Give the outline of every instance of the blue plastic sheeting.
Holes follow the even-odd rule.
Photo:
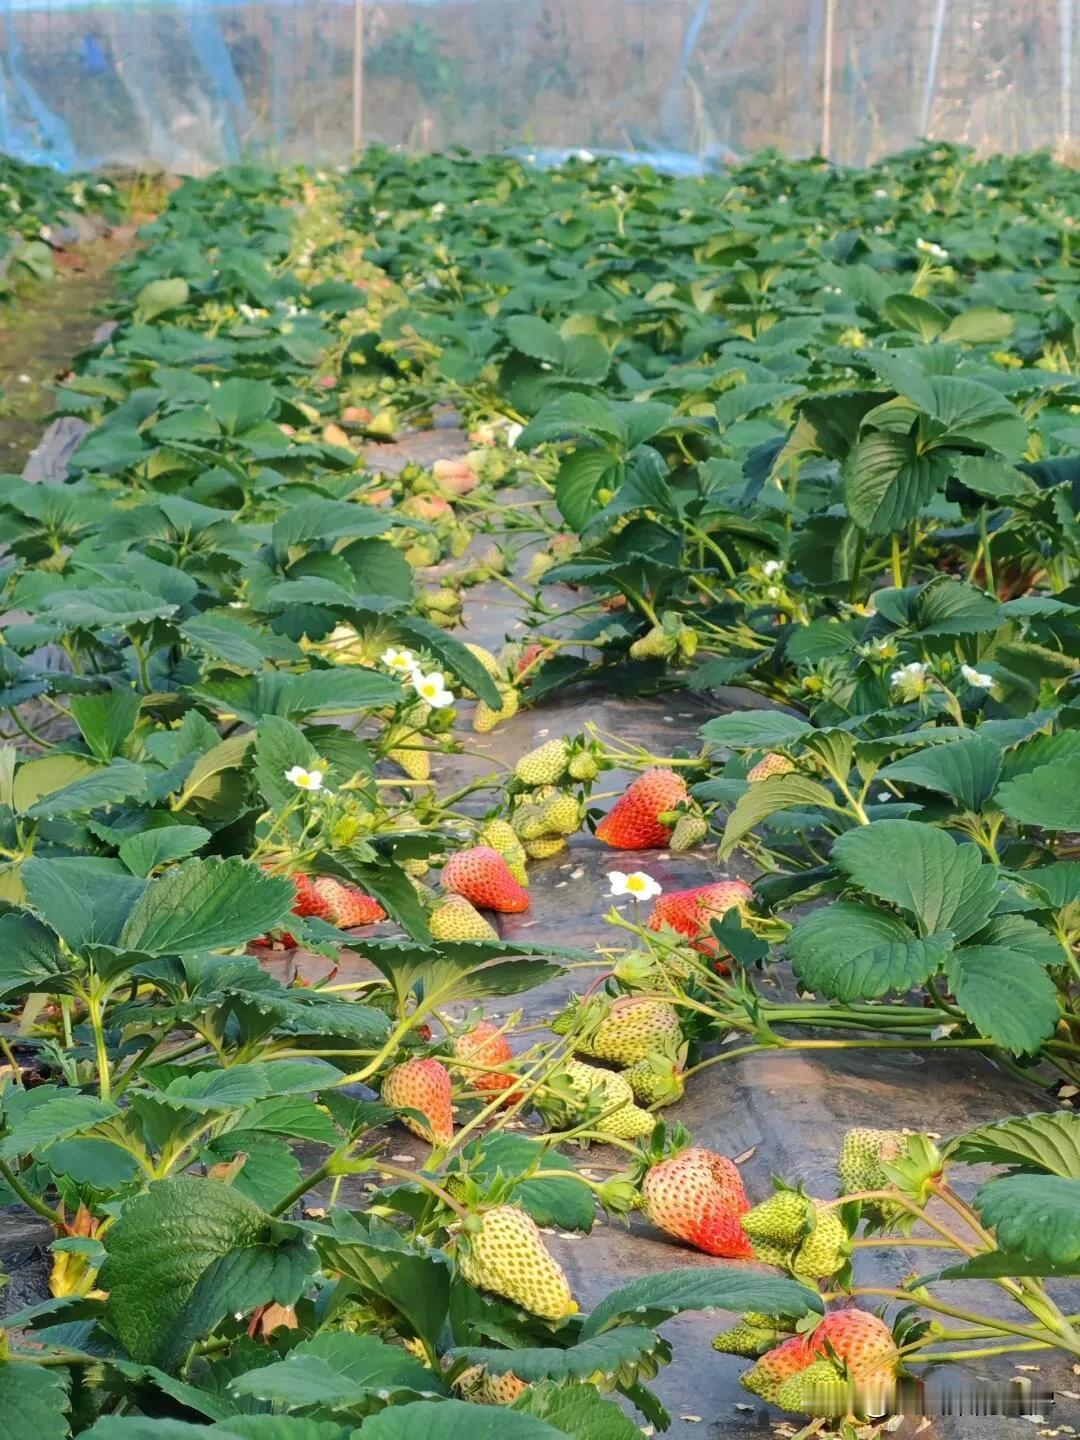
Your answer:
[[[357,138],[415,149],[462,146],[554,156],[582,147],[690,175],[767,146],[806,156],[827,142],[832,160],[857,164],[913,143],[922,133],[1006,151],[1059,145],[1080,113],[1079,4],[1071,0],[864,0],[856,7],[833,0],[0,0],[0,150],[63,169],[112,163],[197,172],[240,157],[334,163],[346,160]]]

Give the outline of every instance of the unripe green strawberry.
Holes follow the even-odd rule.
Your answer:
[[[797,1277],[815,1281],[831,1277],[839,1271],[851,1252],[850,1238],[836,1208],[826,1208],[819,1204],[816,1210],[816,1225],[796,1251],[791,1262],[792,1273]]]
[[[420,879],[427,874],[431,867],[429,861],[419,857],[405,859],[401,862],[402,868],[406,874],[412,878]]]
[[[761,1241],[756,1241],[752,1243],[752,1254],[760,1263],[782,1269],[788,1270],[793,1252],[793,1248],[780,1245],[775,1242]]]
[[[557,835],[568,836],[577,832],[581,822],[581,812],[577,799],[571,794],[564,792],[558,792],[543,803],[539,817],[544,828],[541,835]]]
[[[486,822],[478,837],[478,843],[493,849],[502,855],[515,879],[524,886],[528,884],[525,866],[526,854],[519,838],[509,822],[498,817]]]
[[[524,577],[527,584],[538,584],[543,577],[556,563],[554,558],[543,551],[538,551],[533,555],[528,569]]]
[[[387,757],[401,768],[409,778],[418,781],[424,781],[430,778],[431,763],[430,754],[426,749],[402,747],[391,749],[387,752]]]
[[[679,1068],[669,1057],[661,1055],[650,1055],[625,1069],[622,1073],[630,1085],[636,1100],[645,1107],[670,1105],[683,1097],[685,1090],[685,1081]]]
[[[459,1269],[470,1284],[508,1299],[535,1315],[555,1320],[574,1314],[579,1308],[573,1298],[565,1274],[544,1246],[538,1229],[531,1217],[516,1206],[503,1205],[484,1212],[459,1245]]]
[[[561,738],[549,741],[520,757],[515,766],[515,776],[527,785],[536,786],[556,783],[561,779],[567,767],[568,747],[566,740]]]
[[[463,1372],[454,1383],[454,1387],[463,1398],[474,1404],[505,1406],[512,1405],[527,1388],[525,1382],[511,1372],[501,1375],[493,1375],[484,1366],[474,1365]]]
[[[744,1320],[734,1327],[715,1336],[712,1343],[714,1349],[721,1353],[737,1355],[747,1358],[755,1359],[776,1345],[782,1337],[780,1332],[772,1328],[766,1328],[753,1325]]]
[[[448,895],[429,916],[429,928],[433,938],[440,941],[487,941],[500,939],[498,933],[486,918],[477,911],[467,899],[457,895]]]
[[[691,813],[680,816],[676,823],[669,845],[671,850],[678,853],[691,849],[703,842],[709,834],[709,825],[703,816]]]
[[[594,756],[587,751],[583,751],[571,756],[568,766],[570,777],[580,782],[587,782],[596,779],[599,773],[599,766]]]
[[[786,1380],[778,1389],[774,1402],[781,1410],[820,1417],[839,1417],[850,1413],[854,1402],[854,1391],[851,1382],[845,1378],[835,1363],[827,1358],[821,1358]]]
[[[797,1327],[795,1320],[790,1317],[771,1315],[760,1312],[748,1312],[743,1313],[743,1321],[754,1328],[763,1329],[774,1329],[780,1336],[794,1333]]]
[[[755,1207],[743,1217],[743,1228],[756,1247],[760,1241],[788,1249],[794,1248],[806,1235],[810,1227],[810,1202],[795,1191],[785,1190],[776,1193]]]
[[[655,1118],[636,1105],[630,1085],[621,1075],[577,1061],[568,1061],[559,1073],[561,1078],[568,1082],[574,1099],[569,1105],[562,1101],[539,1103],[538,1107],[555,1121],[558,1128],[565,1128],[568,1108],[572,1120],[585,1112],[586,1104],[592,1098],[606,1114],[593,1127],[599,1132],[620,1138],[635,1139],[650,1134],[655,1127]]]
[[[534,801],[524,801],[516,806],[511,822],[514,832],[521,841],[527,841],[544,837],[547,832],[543,817],[544,803]]]
[[[852,1130],[845,1135],[837,1169],[843,1194],[887,1188],[889,1181],[880,1164],[881,1160],[894,1161],[905,1148],[905,1137],[899,1132],[860,1127]]]
[[[769,752],[751,768],[746,777],[748,782],[755,783],[791,773],[796,769],[794,763],[787,757],[776,752]]]
[[[675,654],[678,644],[677,637],[662,625],[655,625],[643,636],[634,641],[630,647],[629,655],[633,660],[667,659]]]
[[[562,835],[552,837],[543,837],[525,842],[525,850],[528,857],[534,859],[547,859],[559,853],[566,848],[566,839]]]
[[[497,686],[503,702],[502,709],[496,711],[483,700],[479,701],[473,716],[472,726],[474,733],[487,733],[502,721],[511,719],[517,713],[520,703],[520,693],[515,686],[505,681],[498,681]]]
[[[657,1121],[655,1116],[635,1104],[628,1104],[597,1122],[596,1129],[599,1134],[606,1134],[615,1138],[628,1140],[641,1139],[652,1134],[656,1127]]]
[[[500,678],[501,670],[497,657],[484,647],[472,642],[465,642],[465,647],[475,659],[477,659],[491,678]]]
[[[681,1042],[681,1028],[678,1013],[667,1000],[646,996],[617,998],[597,1028],[589,1043],[589,1053],[598,1058],[624,1066],[632,1065],[667,1045],[674,1048]]]

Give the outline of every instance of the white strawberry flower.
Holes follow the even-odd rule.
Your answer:
[[[969,686],[980,689],[992,690],[994,683],[994,677],[988,673],[979,671],[964,663],[961,667],[961,674]]]
[[[784,562],[778,559],[771,559],[764,562],[761,567],[763,576],[768,579],[774,578],[782,574],[784,570]]]
[[[382,663],[390,669],[397,672],[410,674],[417,669],[417,662],[412,652],[405,648],[388,647],[382,654],[380,658]]]
[[[426,675],[418,668],[411,672],[410,680],[413,687],[422,700],[434,709],[440,709],[452,705],[455,699],[453,692],[446,687],[445,678],[442,672],[434,671]]]
[[[606,873],[610,886],[610,894],[614,897],[628,896],[636,901],[652,899],[662,893],[662,886],[653,878],[646,873],[641,871],[628,873],[614,871]]]
[[[921,662],[912,662],[892,672],[890,676],[890,684],[904,700],[912,700],[925,693],[930,675],[930,666]]]
[[[324,772],[318,769],[308,770],[301,766],[295,765],[285,772],[285,779],[300,789],[315,792],[323,790]]]

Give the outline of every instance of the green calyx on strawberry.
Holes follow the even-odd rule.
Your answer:
[[[625,1069],[622,1073],[630,1085],[637,1102],[644,1107],[650,1109],[661,1108],[680,1100],[685,1092],[685,1082],[680,1061],[672,1056],[656,1051]]]
[[[544,1091],[535,1098],[536,1108],[553,1129],[564,1129],[592,1120],[591,1127],[599,1133],[623,1139],[640,1139],[652,1134],[656,1124],[655,1118],[636,1104],[631,1086],[620,1074],[571,1059],[546,1082]]]

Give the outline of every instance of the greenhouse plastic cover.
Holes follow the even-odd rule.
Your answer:
[[[686,173],[771,145],[793,154],[827,153],[839,163],[863,163],[927,135],[1005,151],[1063,145],[1080,108],[1076,91],[1079,0],[774,0],[249,0],[0,0],[0,151],[65,169],[118,163],[196,172],[245,156],[333,163],[345,160],[359,140],[426,150],[461,144],[475,150],[513,149],[555,160],[572,147],[620,154]]]

